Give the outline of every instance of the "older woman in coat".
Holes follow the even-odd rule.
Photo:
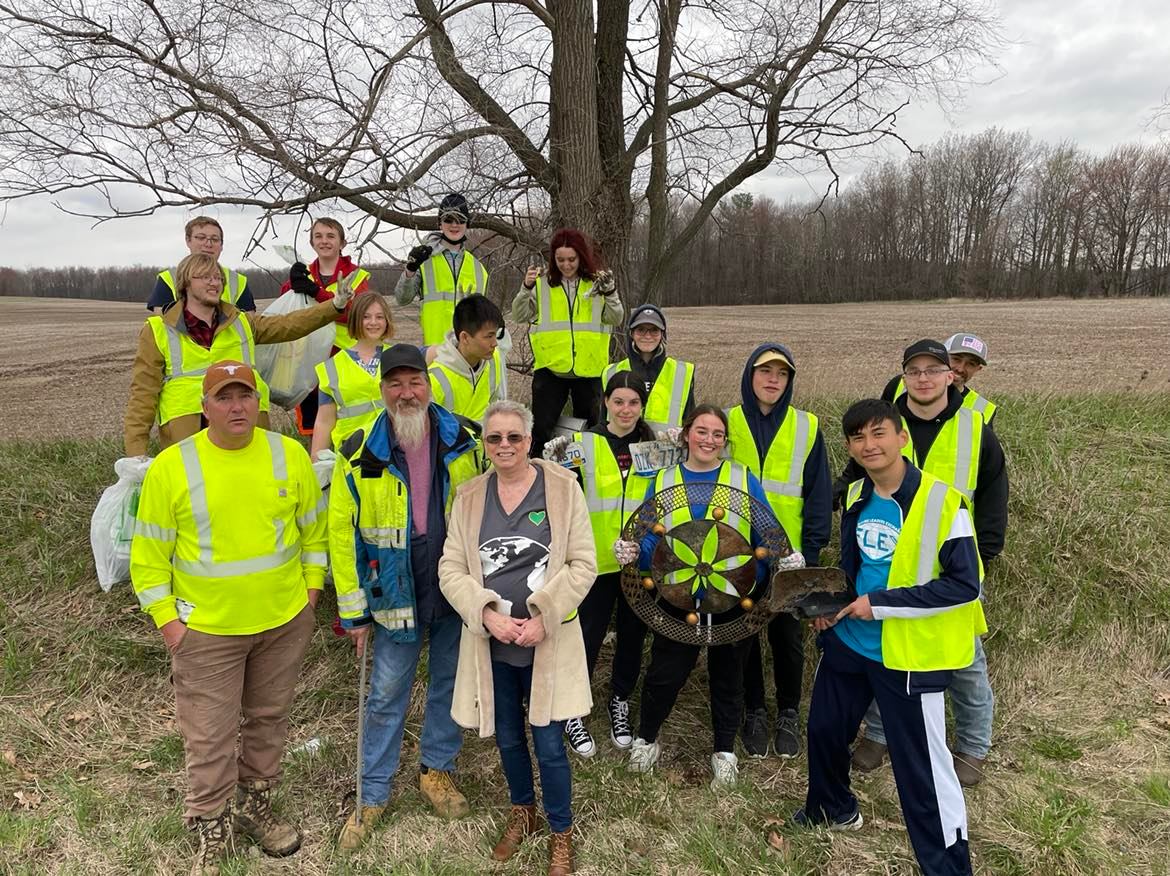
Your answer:
[[[452,707],[453,720],[485,737],[494,733],[513,804],[502,835],[491,856],[499,862],[511,859],[524,839],[538,829],[532,768],[524,726],[524,699],[539,767],[545,813],[551,829],[549,875],[558,876],[572,872],[571,772],[563,740],[564,721],[588,714],[592,705],[584,645],[576,609],[596,578],[596,559],[588,511],[576,479],[568,470],[540,459],[529,459],[533,414],[517,402],[497,401],[484,414],[483,442],[494,469],[460,486],[453,508],[439,573],[442,592],[464,621]]]

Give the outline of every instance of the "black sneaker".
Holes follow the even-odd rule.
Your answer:
[[[859,807],[849,814],[835,818],[830,821],[817,820],[815,821],[809,818],[803,806],[792,817],[792,822],[799,827],[806,828],[825,827],[832,831],[853,831],[861,829],[863,825],[863,820]]]
[[[768,717],[766,707],[756,709],[748,709],[745,713],[744,723],[741,729],[741,739],[745,752],[750,756],[756,758],[764,758],[768,752]]]
[[[797,756],[800,751],[800,735],[797,711],[789,709],[779,711],[777,725],[773,742],[777,756],[784,758],[791,758]]]
[[[611,726],[611,742],[618,750],[628,750],[631,746],[633,737],[629,721],[629,703],[627,699],[611,696],[608,703],[608,709]]]
[[[588,758],[592,757],[596,751],[594,740],[580,718],[573,718],[565,722],[565,734],[568,738],[572,750],[581,757]]]

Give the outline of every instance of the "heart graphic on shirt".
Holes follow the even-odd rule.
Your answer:
[[[543,523],[546,517],[546,512],[542,510],[543,511],[536,511],[528,513],[528,518],[534,525],[539,526]]]

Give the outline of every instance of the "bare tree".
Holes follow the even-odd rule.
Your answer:
[[[367,240],[389,225],[412,229],[433,228],[435,195],[458,188],[474,199],[478,226],[527,247],[539,247],[549,227],[569,223],[591,233],[619,272],[629,267],[632,223],[644,214],[647,232],[639,253],[639,297],[658,298],[669,268],[692,243],[722,200],[765,168],[817,161],[832,170],[837,156],[896,135],[895,116],[912,94],[948,95],[997,40],[988,0],[640,0],[604,0],[596,5],[580,0],[299,0],[226,0],[194,5],[173,0],[0,0],[0,199],[83,190],[100,195],[94,218],[148,214],[164,206],[243,205],[270,216],[340,201],[367,218]]]

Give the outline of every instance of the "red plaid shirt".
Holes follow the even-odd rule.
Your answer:
[[[184,308],[183,316],[190,338],[206,349],[211,349],[216,326],[218,323],[219,309],[214,310],[211,325],[195,316],[189,309]]]

